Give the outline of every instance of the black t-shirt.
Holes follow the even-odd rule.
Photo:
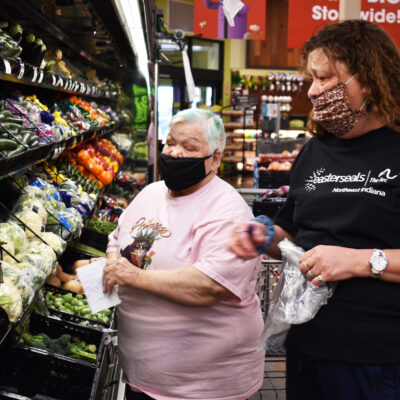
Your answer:
[[[357,138],[345,140],[332,136],[322,139],[313,138],[304,145],[293,166],[289,194],[287,200],[276,216],[275,223],[288,231],[296,234],[295,243],[307,251],[320,244],[362,249],[400,249],[400,133],[383,127]],[[293,325],[287,337],[286,345],[302,354],[317,358],[360,363],[400,363],[400,285],[372,278],[356,278],[339,282],[327,305],[322,306],[314,319],[304,324]]]

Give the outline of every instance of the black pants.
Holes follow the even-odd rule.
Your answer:
[[[128,400],[149,400],[154,399],[142,392],[135,392],[131,390],[128,384],[126,384],[125,399]]]
[[[307,358],[288,350],[287,353],[287,362],[286,369],[287,373],[286,388],[286,400],[400,400],[400,364],[386,364],[382,365],[374,364],[353,364],[311,359]]]

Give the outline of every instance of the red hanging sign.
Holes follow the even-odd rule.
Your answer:
[[[289,0],[288,40],[288,48],[301,48],[303,43],[325,25],[338,22],[339,18],[339,0]],[[388,32],[400,48],[400,0],[362,0],[361,5],[360,19],[367,20],[375,23],[380,26]]]
[[[400,0],[362,0],[360,18],[375,23],[383,28],[395,41],[398,47],[400,48]]]
[[[204,38],[217,38],[240,39],[252,39],[265,40],[266,12],[266,0],[241,0],[244,6],[234,18],[234,27],[230,26],[224,14],[220,0],[194,0],[194,35],[200,35]]]
[[[325,25],[339,21],[339,0],[289,0],[288,38],[288,48],[301,48],[303,43],[306,41],[321,28]]]

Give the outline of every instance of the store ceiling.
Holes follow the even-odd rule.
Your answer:
[[[2,5],[0,9],[0,19],[19,23],[25,31],[34,32],[42,38],[48,49],[62,48],[65,58],[77,67],[84,66],[92,66],[101,74],[107,77],[119,75],[136,69],[135,58],[131,47],[120,24],[111,0],[2,0]],[[149,9],[145,9],[143,13],[148,13]]]

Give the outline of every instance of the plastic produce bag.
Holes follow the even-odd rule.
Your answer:
[[[32,265],[44,273],[44,279],[52,273],[55,268],[57,257],[52,248],[44,243],[36,244],[36,245],[27,250],[21,259],[21,261]]]
[[[34,234],[39,235],[42,230],[44,226],[40,215],[33,211],[26,210],[15,213],[15,217],[18,218],[17,222],[21,221],[22,222],[21,226],[25,228],[26,237],[31,238],[36,236]]]
[[[21,270],[21,274],[25,277],[23,278],[30,282],[32,290],[34,292],[43,285],[47,277],[45,271],[38,268],[33,264],[25,261],[14,265]]]
[[[75,209],[71,207],[61,211],[56,214],[57,222],[53,217],[49,216],[46,230],[50,231],[60,236],[65,240],[70,240],[75,237],[78,237],[81,233],[82,228],[83,224],[83,220],[81,214]]]
[[[48,245],[59,255],[63,253],[67,245],[67,243],[58,235],[52,232],[43,232],[38,236]],[[40,239],[36,238],[32,240],[31,239],[30,244],[31,246],[35,246],[39,245],[43,243]]]
[[[17,202],[14,206],[12,212],[16,213],[24,211],[32,211],[36,213],[40,216],[42,220],[42,224],[46,225],[47,217],[47,212],[44,205],[44,201],[36,198],[30,194],[25,194],[20,197]]]
[[[15,259],[12,257],[15,256],[15,251],[14,244],[10,238],[5,233],[1,232],[0,233],[0,239],[2,251],[1,258],[4,261],[12,264],[16,263]]]
[[[26,110],[28,112],[30,121],[31,121],[36,124],[40,124],[41,122],[40,110],[38,106],[32,102],[30,101],[21,101],[22,104]]]
[[[22,302],[25,308],[32,300],[34,296],[34,285],[32,279],[28,275],[24,273],[24,269],[20,269],[20,264],[12,265],[2,261],[2,267],[4,279],[5,282],[11,282],[20,293]]]
[[[19,318],[23,311],[21,295],[17,288],[10,282],[5,282],[0,285],[0,305],[6,312],[10,321],[15,322]]]
[[[7,221],[9,222],[0,223],[0,233],[3,240],[8,243],[12,243],[14,251],[13,255],[22,253],[27,249],[28,243],[26,235],[24,231],[18,224],[11,221]]]
[[[328,299],[332,296],[336,283],[329,283],[321,286],[317,286],[306,280],[299,268],[299,260],[301,256],[305,251],[288,240],[284,238],[278,245],[281,250],[283,270],[280,276],[273,300],[271,302],[264,329],[258,348],[259,351],[265,351],[276,352],[284,350],[284,342],[291,325],[304,323],[312,319],[316,314],[322,305],[326,304]]]

